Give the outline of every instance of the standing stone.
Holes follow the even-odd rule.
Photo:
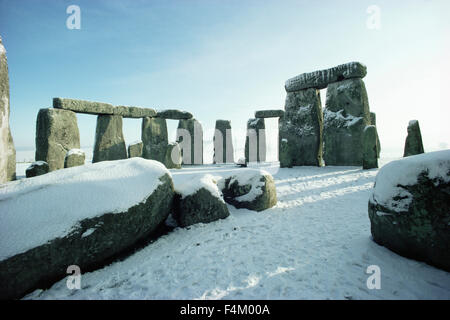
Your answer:
[[[409,123],[407,131],[408,131],[408,134],[405,142],[404,153],[403,157],[407,157],[413,155],[424,153],[424,148],[423,146],[421,133],[418,120],[411,120]]]
[[[49,166],[47,162],[43,161],[35,161],[37,162],[33,162],[26,170],[26,177],[29,178],[42,175],[48,173],[49,171]]]
[[[179,143],[182,150],[182,164],[203,164],[203,131],[202,126],[200,122],[194,118],[190,119],[183,119],[179,120],[179,124],[177,130],[177,137],[176,141]]]
[[[128,147],[128,158],[138,157],[142,157],[143,149],[143,143],[139,141],[131,144]]]
[[[165,159],[164,164],[168,169],[180,169],[181,167],[182,160],[181,153],[181,149],[178,143],[177,142],[173,142],[168,144],[166,151]]]
[[[379,137],[377,131],[377,158],[380,158],[381,147]],[[377,126],[376,125],[376,114],[374,112],[370,112],[371,125]]]
[[[64,168],[70,168],[72,167],[81,166],[85,164],[85,153],[83,150],[79,149],[72,149],[67,152],[67,153],[65,157],[64,166]]]
[[[245,145],[245,159],[246,163],[251,162],[262,162],[266,161],[266,141],[265,126],[265,122],[264,118],[250,118],[247,123],[247,133]]]
[[[156,118],[144,117],[142,123],[142,127],[141,136],[143,144],[143,158],[155,160],[164,163],[165,159],[166,151],[168,144],[168,137],[167,124],[165,118]]]
[[[215,127],[215,132],[213,140],[214,142],[214,156],[213,163],[234,163],[234,153],[232,137],[231,126],[231,121],[227,120],[217,120]]]
[[[328,85],[326,104],[324,111],[324,159],[326,165],[349,166],[362,166],[363,162],[363,132],[365,127],[371,124],[370,114],[367,94],[364,82],[360,79],[350,79]]]
[[[323,129],[323,117],[319,90],[311,88],[299,91],[289,92],[287,94],[285,106],[285,116],[280,118],[279,125],[279,130],[280,148],[279,152],[280,166],[285,167],[296,165],[317,166],[321,166],[322,162]]]
[[[367,169],[378,168],[378,161],[377,150],[378,152],[377,143],[377,131],[375,125],[370,125],[365,128],[363,132],[363,169]]]
[[[123,120],[121,116],[115,115],[99,115],[97,118],[97,122],[95,142],[93,157],[93,163],[104,161],[127,159],[127,150],[123,135],[122,128]]]
[[[36,146],[35,161],[44,161],[48,163],[50,172],[52,171],[64,168],[64,162],[66,154],[70,149],[80,149],[80,138],[76,115],[73,111],[58,109],[48,108],[46,109],[40,109],[37,117],[36,132]]]
[[[2,40],[0,36],[0,184],[8,181],[15,180],[16,176],[16,162],[15,164],[16,153],[11,133],[9,122],[10,108],[9,80],[7,59],[6,55],[6,51],[2,43]]]

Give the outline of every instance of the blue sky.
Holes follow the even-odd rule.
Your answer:
[[[0,33],[7,51],[10,76],[11,125],[16,147],[34,147],[36,115],[39,109],[51,106],[52,97],[64,97],[157,108],[179,108],[191,111],[205,126],[205,139],[210,140],[216,119],[228,119],[232,121],[235,139],[244,144],[245,123],[257,109],[283,108],[285,99],[284,82],[292,76],[352,61],[360,61],[368,66],[368,74],[365,79],[371,110],[377,113],[378,128],[383,150],[401,157],[408,121],[412,119],[420,120],[426,151],[450,147],[450,134],[448,97],[444,95],[450,82],[450,42],[449,1],[418,0],[398,1],[250,1],[218,0],[148,1],[92,0],[86,1],[0,0]],[[78,118],[82,145],[93,145],[96,117],[81,114]],[[81,30],[66,29],[66,8],[73,3],[81,8]],[[140,120],[124,120],[124,132],[127,143],[140,139]],[[370,15],[366,10],[372,4],[381,9],[379,30],[368,29],[366,23]],[[172,139],[176,122],[171,120],[169,127]]]

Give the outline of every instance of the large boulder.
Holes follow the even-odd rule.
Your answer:
[[[377,131],[375,125],[370,125],[365,128],[363,132],[363,169],[367,169],[378,168],[378,158],[377,135]]]
[[[246,168],[247,169],[240,169],[229,175],[222,178],[218,184],[226,202],[238,208],[245,208],[256,211],[261,211],[275,206],[277,202],[277,198],[275,184],[273,177],[267,172],[263,170]]]
[[[181,149],[178,143],[174,142],[168,144],[165,157],[164,164],[168,169],[180,169],[182,164]]]
[[[172,180],[169,171],[159,162],[137,158],[123,160],[102,162],[57,171],[31,179],[15,181],[0,190],[0,299],[13,299],[21,297],[30,291],[48,286],[67,275],[66,271],[69,265],[78,265],[82,272],[99,268],[122,252],[133,248],[138,241],[146,239],[165,221],[172,209],[174,192]]]
[[[182,111],[177,109],[169,109],[165,110],[162,110],[157,112],[157,117],[159,117],[165,119],[179,120],[182,119],[190,119],[194,116],[192,114],[186,111]]]
[[[247,132],[245,144],[245,157],[246,163],[251,162],[262,162],[266,161],[266,143],[265,122],[264,118],[250,118],[247,123]]]
[[[93,156],[93,163],[103,161],[118,160],[127,158],[127,151],[122,129],[123,123],[122,117],[117,115],[99,115],[97,118],[97,123],[94,149]]]
[[[15,180],[16,176],[16,165],[15,158],[16,154],[9,123],[10,109],[10,102],[8,66],[7,62],[6,51],[2,43],[2,40],[0,36],[0,156],[0,184],[8,181]]]
[[[202,176],[188,177],[184,176],[184,179],[180,179],[174,178],[175,189],[176,193],[174,204],[174,217],[179,225],[183,227],[198,223],[208,223],[219,219],[223,219],[229,216],[229,210],[223,199],[222,195],[217,186],[216,181],[213,176],[207,174]]]
[[[450,220],[450,150],[447,150],[418,155],[391,162],[381,168],[377,175],[373,192],[369,201],[368,209],[373,239],[379,244],[384,246],[403,256],[423,261],[443,269],[450,271],[450,234],[449,230]]]
[[[261,110],[255,111],[255,118],[274,118],[281,117],[283,116],[285,112],[284,110],[275,109],[273,110]]]
[[[70,110],[79,113],[83,113],[96,115],[103,114],[110,115],[114,114],[114,106],[107,103],[86,101],[82,100],[71,99],[55,97],[53,100],[53,107],[59,109]]]
[[[370,114],[367,94],[364,82],[360,79],[350,79],[328,85],[326,103],[324,111],[324,151],[323,156],[326,165],[349,166],[361,166],[363,161],[363,132],[366,126],[371,124]]]
[[[155,117],[157,113],[154,109],[150,108],[146,108],[130,106],[115,106],[113,110],[114,115],[119,115],[123,117],[124,118],[138,118],[151,117]]]
[[[85,164],[85,153],[83,150],[79,149],[72,149],[67,152],[67,153],[65,157],[64,164],[64,168],[68,168],[78,166],[80,166]]]
[[[138,142],[131,143],[128,147],[128,158],[138,157],[142,157],[143,151],[143,143],[140,141],[136,141]]]
[[[279,155],[281,167],[288,167],[293,165],[322,166],[323,126],[323,118],[320,95],[320,91],[316,89],[306,89],[301,91],[289,92],[287,93],[284,116],[279,120],[279,137],[280,141]],[[286,146],[282,146],[282,140],[286,140]]]
[[[404,151],[404,155],[402,156],[407,157],[413,155],[424,153],[424,149],[422,139],[420,128],[418,120],[411,120],[408,125],[408,130],[407,128],[408,134],[405,142]]]
[[[64,160],[67,152],[71,149],[80,149],[80,136],[78,127],[76,114],[72,111],[60,109],[49,108],[45,109],[40,109],[38,113],[36,127],[36,144],[35,161],[44,161],[48,163],[50,171],[52,171],[64,168]]]
[[[26,172],[26,177],[29,178],[39,176],[45,174],[49,172],[49,166],[47,162],[43,161],[37,161],[35,162],[34,162],[26,169],[25,174]]]
[[[183,119],[179,120],[177,131],[177,136],[176,140],[179,144],[182,150],[182,164],[203,164],[203,130],[202,126],[200,122],[194,118],[191,119]]]
[[[161,118],[155,118],[145,117],[142,121],[142,126],[141,137],[143,144],[143,151],[142,156],[146,159],[151,159],[156,160],[163,163],[165,159],[166,151],[168,144],[168,137],[167,124],[165,119]]]
[[[214,148],[214,152],[213,163],[234,163],[234,153],[232,137],[231,125],[231,121],[227,120],[216,120],[214,138],[213,136]]]

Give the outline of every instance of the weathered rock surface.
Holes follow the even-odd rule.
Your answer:
[[[2,43],[2,40],[0,36],[0,156],[0,184],[8,181],[15,180],[16,176],[16,164],[15,160],[16,154],[12,136],[9,123],[10,109],[10,102],[8,66],[7,62],[6,51]]]
[[[344,64],[329,69],[306,73],[301,74],[286,81],[285,88],[287,92],[299,91],[299,90],[311,88],[321,89],[326,88],[328,84],[329,84],[347,79],[356,78],[363,78],[367,74],[367,70],[366,66],[358,62],[352,62]]]
[[[324,151],[323,156],[326,165],[351,166],[362,166],[363,158],[363,131],[365,127],[371,123],[367,93],[364,83],[361,79],[350,79],[328,85],[327,93],[326,106],[324,110]]]
[[[238,208],[246,208],[250,210],[261,211],[275,206],[277,202],[277,198],[275,184],[273,177],[266,171],[246,168],[238,170],[235,174],[225,177],[218,183],[226,202]]]
[[[157,113],[154,109],[150,108],[146,108],[129,106],[115,106],[113,110],[113,114],[116,115],[122,116],[124,118],[138,118],[151,117],[155,117]]]
[[[138,157],[142,157],[143,151],[143,143],[141,142],[137,142],[130,144],[128,147],[128,158]]]
[[[368,211],[371,224],[371,230],[374,241],[401,255],[426,262],[450,272],[450,234],[449,230],[450,216],[450,150],[445,150],[412,156],[388,163],[379,170],[374,189],[369,201]]]
[[[151,118],[147,117],[142,119],[142,126],[141,137],[143,144],[143,157],[146,159],[152,159],[164,163],[168,144],[168,137],[167,124],[165,119],[161,118]]]
[[[44,161],[48,163],[50,172],[52,171],[64,168],[64,160],[67,152],[71,149],[80,149],[80,138],[76,115],[73,111],[50,108],[46,109],[40,109],[37,117],[36,130],[36,146],[35,161]]]
[[[123,120],[121,116],[113,115],[99,115],[97,118],[97,123],[94,149],[93,156],[93,163],[104,161],[127,159],[127,150],[122,130]]]
[[[281,167],[289,167],[294,165],[321,166],[322,162],[323,130],[323,117],[319,90],[313,89],[307,89],[299,91],[287,93],[284,117],[280,118],[279,125],[279,137],[280,141],[279,156]]]
[[[381,146],[379,137],[378,133],[378,129],[377,132],[377,158],[380,158]],[[376,114],[374,112],[370,112],[371,125],[377,126],[376,125]]]
[[[175,109],[168,109],[166,110],[162,110],[157,112],[157,117],[165,119],[171,119],[175,120],[186,119],[190,119],[194,116],[192,114],[188,112]]]
[[[418,120],[412,120],[409,122],[408,129],[408,134],[405,143],[404,151],[404,155],[402,156],[406,157],[419,154],[424,153],[424,149],[422,139],[421,133]]]
[[[175,183],[175,188],[176,194],[174,204],[174,217],[179,225],[183,227],[198,223],[207,223],[228,217],[230,213],[225,203],[213,177],[210,175],[205,175],[200,177],[195,177],[190,181],[181,186],[180,186]]]
[[[119,254],[134,247],[138,241],[146,239],[166,220],[172,209],[174,192],[170,174],[162,164],[140,158],[98,163],[57,171],[31,179],[18,181],[0,191],[0,212],[2,212],[0,259],[0,299],[16,299],[35,289],[43,288],[67,276],[66,269],[71,265],[78,265],[83,273],[101,267]],[[33,206],[34,211],[30,211],[30,205],[37,199],[41,199],[39,205]],[[104,179],[112,176],[116,179]]]
[[[67,153],[65,157],[64,166],[64,168],[69,168],[77,166],[81,166],[85,164],[85,153],[83,150],[79,149],[72,149],[67,152]]]
[[[216,120],[215,129],[215,133],[213,138],[214,146],[214,152],[213,163],[234,163],[234,151],[232,137],[231,125],[231,121],[227,120]]]
[[[370,125],[365,128],[363,132],[363,169],[367,169],[378,168],[378,156],[377,151],[378,153],[377,140],[377,131],[375,125]]]
[[[53,98],[53,107],[55,108],[68,110],[73,111],[79,113],[83,113],[97,115],[110,115],[114,114],[114,106],[110,104],[98,102],[94,102],[74,99],[61,98],[55,97],[57,98]]]
[[[283,110],[260,110],[255,112],[255,118],[268,118],[281,117],[284,115],[285,111]]]
[[[266,141],[265,126],[265,122],[264,118],[250,118],[247,123],[247,133],[245,145],[245,156],[246,162],[262,162],[266,161]]]
[[[202,126],[200,122],[194,118],[190,119],[183,119],[179,120],[177,131],[177,138],[176,140],[179,144],[181,148],[182,152],[182,164],[203,164],[203,130]]]
[[[168,144],[165,157],[164,164],[168,169],[180,169],[181,167],[182,162],[181,149],[178,143],[174,142]]]
[[[37,162],[33,162],[26,170],[26,177],[28,178],[38,176],[45,174],[49,172],[49,166],[47,162],[43,161],[35,161]]]

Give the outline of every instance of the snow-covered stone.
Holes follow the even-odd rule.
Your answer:
[[[343,64],[329,69],[311,72],[312,73],[304,73],[298,76],[292,78],[286,81],[285,88],[287,92],[291,92],[311,88],[322,89],[327,87],[327,85],[338,81],[353,78],[363,78],[367,74],[367,70],[366,66],[358,62],[351,62],[349,63]]]
[[[93,155],[93,162],[108,161],[112,160],[127,159],[127,151],[122,129],[123,123],[122,117],[117,115],[99,115],[97,118],[97,122],[95,139],[95,143]]]
[[[219,182],[219,187],[223,193],[225,201],[231,204],[237,208],[246,208],[250,210],[261,211],[273,207],[277,202],[276,190],[273,178],[269,173],[263,170],[246,168],[247,169],[241,169],[228,176],[224,176]]]
[[[35,161],[37,162],[33,162],[26,170],[26,177],[29,178],[42,175],[48,173],[49,171],[49,166],[47,162],[43,161]]]
[[[406,157],[419,154],[424,153],[424,149],[422,139],[420,128],[418,120],[410,120],[408,126],[408,130],[407,128],[408,133],[407,137],[405,141],[404,152],[403,156]]]
[[[104,262],[119,253],[132,247],[137,241],[149,237],[158,226],[165,221],[171,211],[173,200],[173,185],[170,172],[159,162],[137,158],[103,162],[56,171],[31,179],[24,179],[13,182],[0,190],[0,295],[2,299],[18,298],[29,291],[49,284],[66,276],[66,270],[69,265],[77,265],[83,270],[102,266]]]
[[[208,223],[219,219],[223,219],[229,216],[229,212],[221,193],[217,186],[216,178],[209,174],[206,175],[175,180],[175,189],[176,195],[174,205],[174,216],[180,226],[187,226],[198,223]]]
[[[323,130],[323,116],[320,95],[320,91],[315,89],[307,89],[299,91],[287,93],[284,117],[280,118],[279,125],[279,140],[286,140],[286,143],[279,143],[279,158],[281,167],[289,167],[297,165],[321,166],[322,162]]]
[[[68,168],[78,166],[80,166],[85,164],[85,153],[83,150],[79,149],[72,149],[67,152],[67,153],[65,157],[64,164],[64,168]]]
[[[48,108],[44,109],[40,109],[38,113],[36,127],[36,146],[35,161],[44,161],[48,163],[50,171],[52,171],[64,168],[64,160],[67,152],[71,149],[80,149],[80,136],[78,127],[76,114],[72,111],[52,108]]]
[[[378,243],[402,255],[412,258],[425,261],[448,271],[450,270],[450,174],[450,150],[445,150],[412,156],[391,162],[382,167],[376,177],[374,189],[369,201],[369,214],[373,239]]]
[[[0,184],[9,181],[16,179],[16,154],[9,123],[10,111],[10,102],[8,66],[7,62],[6,51],[3,45],[1,37],[0,38]]]

